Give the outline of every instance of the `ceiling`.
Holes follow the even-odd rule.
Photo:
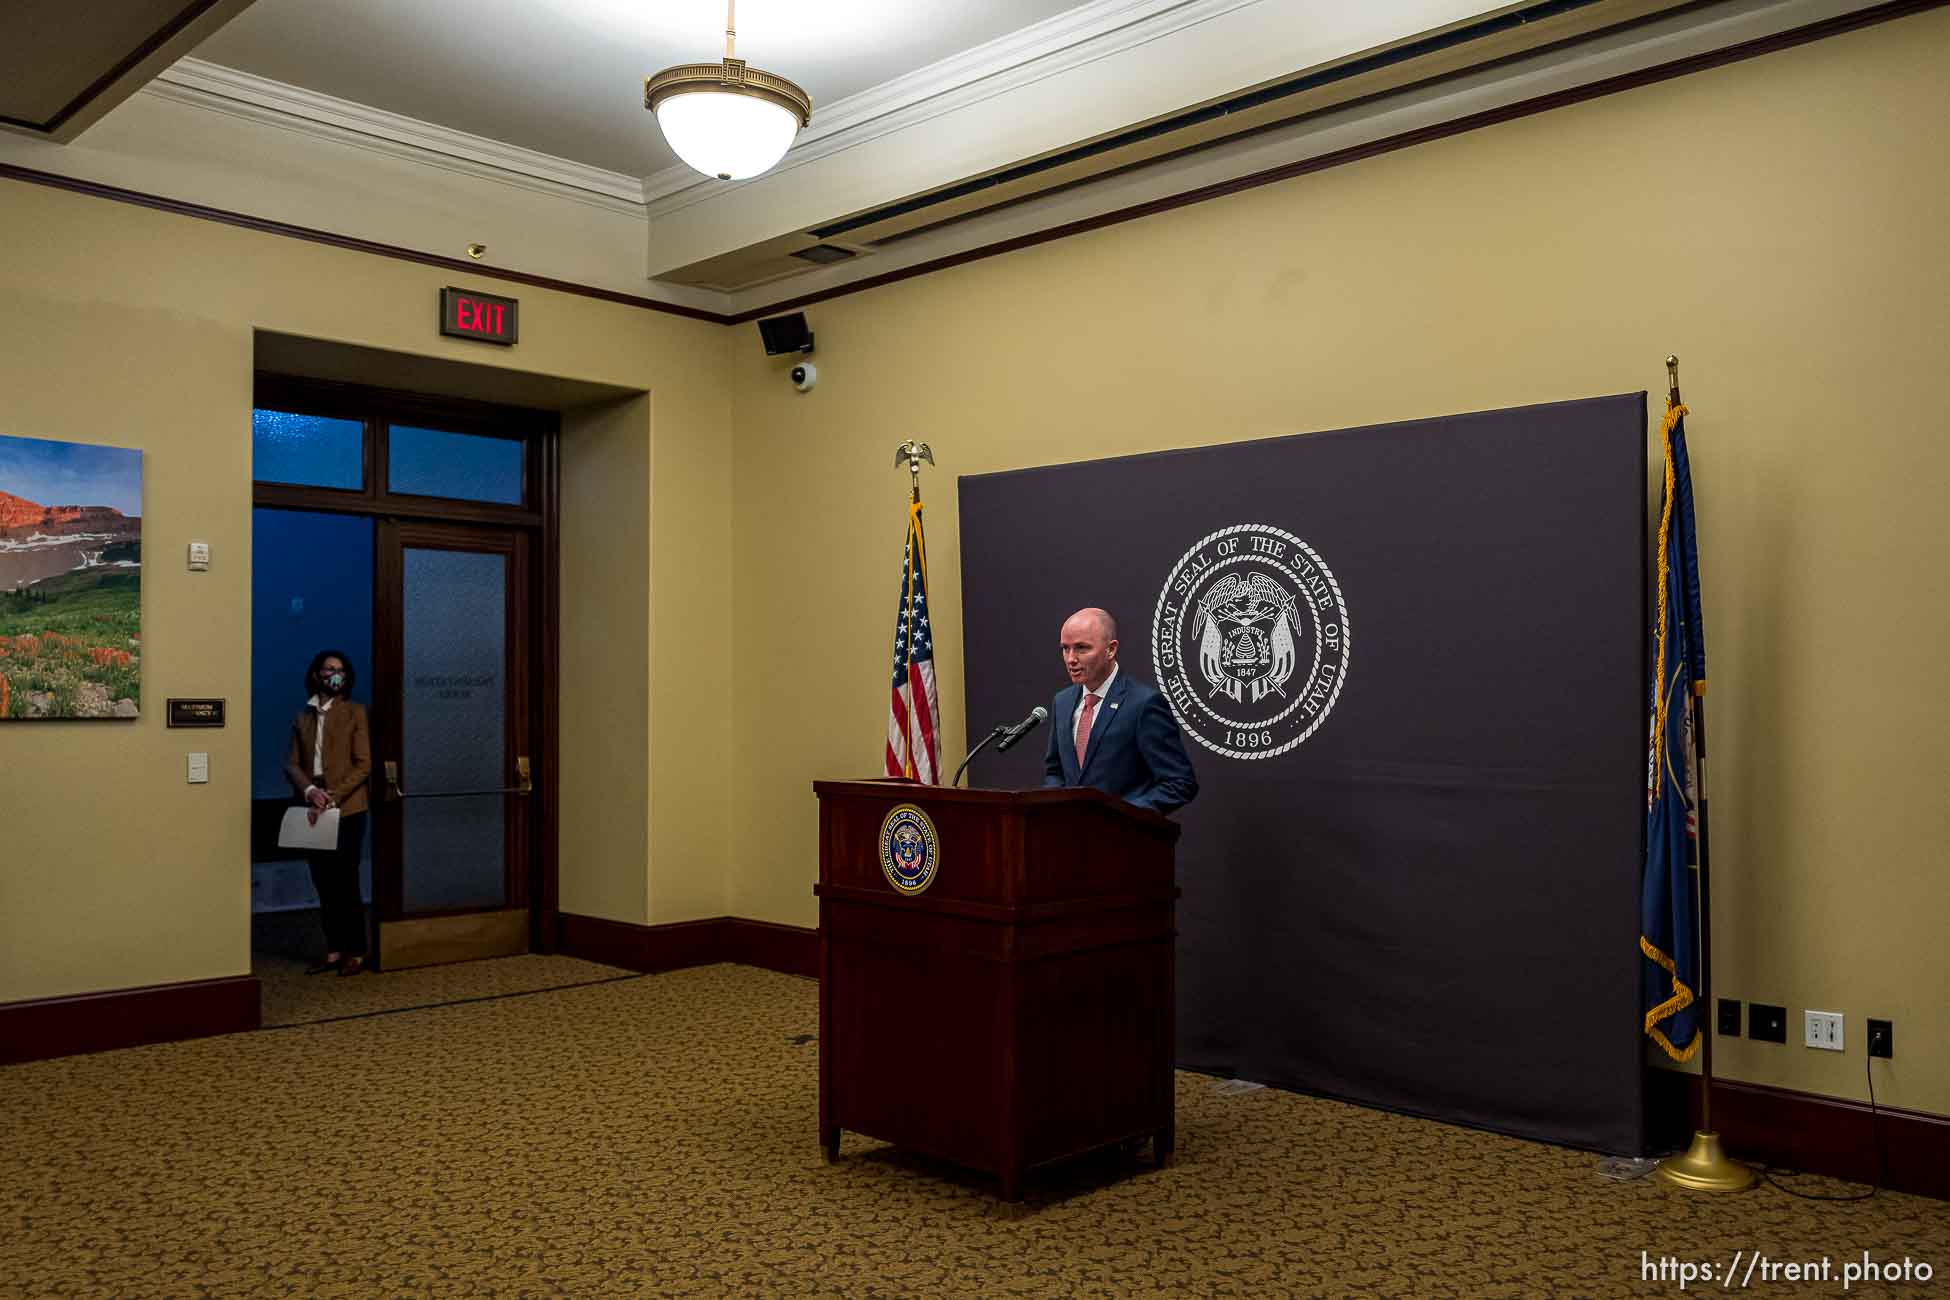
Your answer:
[[[101,5],[101,11],[68,42],[54,39],[72,20],[63,0],[17,0],[7,13],[5,31],[11,42],[49,50],[50,54],[16,70],[0,87],[0,113],[16,123],[48,127],[108,69],[174,19],[180,8],[173,0],[119,0]]]
[[[647,176],[676,162],[642,103],[642,79],[667,66],[723,57],[724,0],[257,0],[195,51],[197,58],[280,82],[626,175]],[[1076,7],[1076,0],[740,0],[735,9],[739,58],[800,83],[819,108]]]
[[[10,0],[0,7],[0,127],[57,140],[70,139],[238,13],[251,0],[90,0],[86,22],[77,22],[71,0]]]
[[[677,163],[641,102],[643,78],[671,64],[714,60],[723,54],[723,0],[98,0],[78,23],[67,0],[0,3],[0,165],[101,185],[421,257],[478,259],[481,272],[571,284],[731,320],[1147,211],[1524,112],[1668,68],[1695,66],[1874,12],[1877,0],[956,0],[738,0],[738,55],[807,88],[814,119],[778,167],[752,181],[716,182]]]

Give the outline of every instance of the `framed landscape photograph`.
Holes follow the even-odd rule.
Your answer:
[[[141,452],[137,450],[0,435],[0,721],[31,719],[133,718],[139,715],[141,649]]]

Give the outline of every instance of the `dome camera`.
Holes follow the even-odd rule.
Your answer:
[[[810,362],[803,362],[791,368],[790,377],[795,388],[801,392],[811,391],[816,384],[817,374],[815,365]]]

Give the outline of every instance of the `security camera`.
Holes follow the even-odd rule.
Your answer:
[[[793,366],[790,375],[791,380],[797,391],[804,392],[812,390],[816,384],[817,374],[815,365],[809,361]]]

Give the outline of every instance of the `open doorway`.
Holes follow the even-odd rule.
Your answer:
[[[259,375],[254,413],[252,896],[253,968],[265,985],[266,1023],[277,1021],[272,1000],[295,995],[326,949],[312,867],[302,851],[279,846],[278,826],[300,798],[285,775],[295,716],[312,714],[306,672],[315,655],[330,650],[354,669],[350,695],[369,718],[365,817],[357,854],[366,965],[384,972],[553,949],[553,820],[538,810],[552,780],[553,681],[553,468],[559,424],[555,413],[349,385]]]
[[[316,961],[323,932],[318,899],[303,852],[277,844],[285,812],[296,803],[283,771],[295,717],[308,699],[302,676],[314,655],[327,649],[346,656],[355,672],[349,697],[371,712],[374,548],[374,521],[367,517],[258,507],[253,515],[251,881],[253,963],[261,977],[283,977]],[[368,908],[372,899],[371,836],[362,829],[359,874],[360,900]]]

